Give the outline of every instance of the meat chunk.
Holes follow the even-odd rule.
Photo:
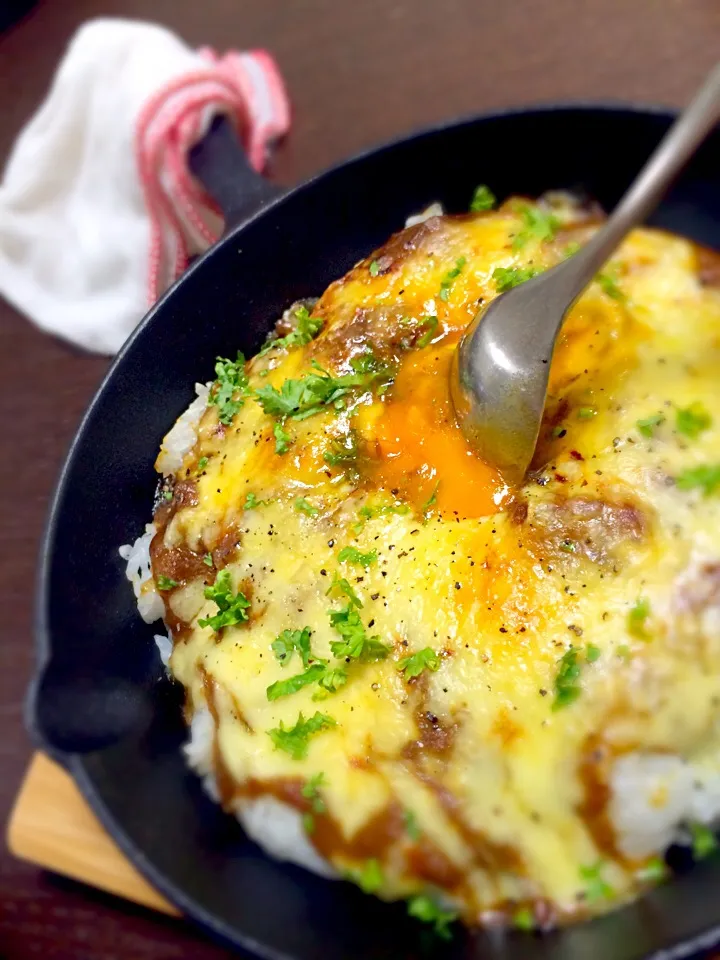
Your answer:
[[[533,518],[533,528],[553,551],[583,555],[593,562],[606,563],[614,559],[617,547],[623,543],[640,541],[649,533],[650,521],[647,510],[629,498],[615,500],[578,497],[560,498],[536,506]]]

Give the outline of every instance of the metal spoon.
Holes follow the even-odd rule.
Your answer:
[[[605,224],[579,252],[553,268],[503,294],[475,316],[455,352],[451,373],[451,392],[458,421],[469,442],[485,460],[497,467],[511,483],[523,480],[535,450],[546,399],[550,365],[556,340],[568,311],[629,231],[652,213],[665,191],[720,118],[720,63],[710,73],[694,99],[670,129]]]

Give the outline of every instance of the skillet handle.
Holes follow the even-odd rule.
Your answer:
[[[109,675],[96,665],[81,674],[76,659],[70,658],[67,663],[57,658],[50,658],[40,669],[32,681],[25,704],[25,723],[33,742],[62,766],[70,768],[72,756],[100,750],[148,728],[153,716],[153,706],[148,688],[127,678]]]
[[[225,221],[225,232],[251,216],[284,191],[261,176],[251,167],[234,129],[226,117],[219,114],[213,121],[205,137],[191,151],[189,157],[190,170],[221,208]]]

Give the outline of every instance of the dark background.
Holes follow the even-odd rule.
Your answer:
[[[364,147],[424,124],[501,106],[556,99],[628,99],[681,106],[720,53],[720,3],[716,0],[289,0],[119,0],[46,0],[26,19],[0,36],[0,161],[4,161],[15,136],[43,96],[55,66],[75,28],[84,20],[100,15],[152,18],[176,30],[191,45],[209,44],[219,49],[264,46],[276,56],[289,88],[295,112],[292,134],[276,155],[271,176],[290,184]],[[22,701],[32,662],[31,605],[38,543],[49,494],[75,426],[107,366],[107,359],[85,355],[39,332],[0,299],[0,715],[0,824],[6,820],[32,748],[22,727]],[[41,957],[50,960],[218,960],[228,954],[185,925],[45,874],[11,858],[4,846],[0,849],[0,957],[11,960]],[[527,163],[543,144],[527,143]]]

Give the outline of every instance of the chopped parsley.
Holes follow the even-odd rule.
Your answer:
[[[605,272],[598,273],[595,279],[605,294],[611,298],[619,302],[623,302],[627,299],[625,294],[618,284],[617,279],[617,272],[614,268]]]
[[[398,669],[404,673],[405,679],[415,678],[421,674],[426,669],[434,672],[438,670],[441,664],[441,660],[438,654],[432,648],[427,647],[399,661]]]
[[[666,864],[660,857],[654,857],[648,861],[634,873],[635,878],[640,882],[657,882],[666,878],[668,874],[668,869]]]
[[[578,550],[578,546],[576,542],[566,537],[559,545],[559,549],[564,552],[571,553],[576,553]]]
[[[437,494],[440,483],[438,480],[431,494],[425,502],[421,506],[420,511],[424,519],[427,520],[430,509],[436,504],[437,498]]]
[[[369,268],[369,272],[372,277],[377,277],[379,273],[380,269],[379,263],[376,259],[370,262]]]
[[[258,355],[262,356],[274,348],[288,348],[296,346],[302,346],[308,343],[316,337],[322,329],[324,323],[321,318],[311,316],[310,312],[305,305],[300,305],[294,311],[296,322],[295,328],[284,337],[271,339],[266,343]]]
[[[362,375],[375,375],[390,376],[392,372],[391,368],[377,357],[370,348],[361,353],[355,356],[350,361],[350,365],[355,374]]]
[[[421,349],[429,345],[434,338],[439,322],[437,315],[429,315],[420,319],[421,326],[425,327],[425,331],[417,342],[417,347]]]
[[[264,500],[258,499],[255,493],[251,492],[246,494],[244,506],[245,511],[268,505],[272,502],[270,499]]]
[[[162,574],[157,577],[156,583],[159,590],[164,591],[170,590],[179,585],[179,582]]]
[[[384,396],[389,389],[394,379],[396,371],[396,365],[392,362],[384,361],[376,356],[371,349],[351,358],[350,363],[354,376],[360,379],[358,386],[366,391],[372,388],[376,389],[377,396]]]
[[[700,434],[711,426],[712,422],[712,417],[705,407],[701,403],[697,402],[686,408],[677,409],[676,414],[676,427],[677,431],[690,439],[696,439]]]
[[[351,603],[357,607],[362,608],[363,604],[346,578],[340,578],[335,574],[332,582],[325,595],[329,595],[333,590],[337,589],[350,599]]]
[[[517,909],[512,916],[512,924],[515,929],[529,932],[535,929],[536,924],[535,915],[528,905]]]
[[[329,465],[335,467],[345,467],[355,465],[359,454],[356,437],[351,431],[350,433],[332,439],[328,448],[324,451],[323,456],[324,461]]]
[[[199,627],[209,626],[215,633],[225,627],[233,626],[249,620],[248,610],[250,603],[242,592],[233,595],[231,577],[228,569],[223,569],[217,575],[214,585],[205,588],[204,594],[205,598],[214,601],[218,608],[218,613],[213,616],[198,620]]]
[[[665,420],[665,415],[659,412],[644,419],[637,420],[636,425],[641,435],[647,438],[652,438],[654,434],[655,429],[661,425]]]
[[[339,610],[328,611],[331,625],[341,636],[341,641],[331,641],[331,650],[334,656],[340,658],[372,660],[384,659],[390,653],[390,648],[381,642],[378,636],[368,637],[366,630],[354,605],[350,603]]]
[[[267,687],[266,693],[268,701],[273,701],[282,697],[290,695],[297,692],[304,687],[313,683],[318,682],[325,672],[325,664],[321,663],[315,663],[302,673],[281,681],[277,681]]]
[[[255,389],[255,397],[267,414],[283,419],[289,417],[299,419],[317,413],[325,406],[339,399],[348,392],[337,378],[325,374],[310,373],[300,379],[286,379],[279,390],[269,384]]]
[[[301,795],[308,801],[312,812],[306,812],[303,816],[303,825],[307,833],[312,833],[315,825],[314,816],[326,812],[326,805],[323,799],[319,793],[319,788],[326,785],[326,781],[322,772],[314,775],[305,783],[301,789]]]
[[[650,603],[648,599],[644,597],[640,597],[629,611],[627,617],[627,628],[629,633],[633,636],[646,641],[650,638],[647,629],[647,621],[650,615]]]
[[[342,667],[337,667],[333,668],[327,667],[318,681],[320,687],[327,693],[331,694],[336,692],[347,683],[348,677],[347,670]],[[312,699],[320,699],[320,695],[316,694]]]
[[[335,377],[315,365],[319,373],[311,372],[299,379],[288,379],[282,382],[280,390],[270,385],[261,386],[254,391],[254,397],[267,414],[282,420],[286,418],[301,420],[316,414],[330,406],[340,409],[344,406],[343,398],[355,389],[369,390],[379,379],[388,384],[392,376],[390,369],[376,363],[372,370],[366,356],[353,358],[351,365],[354,372]]]
[[[359,509],[358,514],[361,519],[352,526],[355,533],[361,532],[367,520],[383,517],[395,514],[400,515],[406,515],[409,511],[409,506],[405,504],[395,502],[391,504],[384,504],[373,506],[365,505]]]
[[[502,293],[518,286],[537,275],[538,271],[534,268],[530,267],[508,267],[510,268],[498,267],[493,271],[492,278],[495,282],[498,292]]]
[[[448,301],[451,289],[455,280],[461,273],[467,262],[466,257],[462,256],[456,260],[455,267],[448,271],[444,276],[441,281],[439,294],[439,298],[444,302]]]
[[[473,193],[469,208],[470,212],[478,212],[492,210],[495,206],[497,201],[495,196],[489,188],[484,183],[476,187]]]
[[[421,831],[417,821],[416,815],[411,810],[405,810],[403,813],[403,818],[405,829],[411,840],[416,841],[420,839]]]
[[[312,776],[304,785],[301,789],[301,795],[306,799],[310,800],[312,808],[315,813],[320,813],[324,812],[326,808],[324,802],[318,793],[319,787],[328,785],[323,772],[321,772]]]
[[[317,516],[320,512],[318,508],[310,504],[308,500],[302,497],[298,497],[295,501],[295,510],[311,517]]]
[[[632,653],[630,647],[626,644],[621,644],[617,646],[616,651],[617,654],[621,659],[628,660],[631,658]]]
[[[560,666],[555,681],[555,698],[552,709],[557,710],[570,705],[580,696],[581,688],[579,681],[581,669],[577,662],[578,650],[571,646],[559,661]]]
[[[597,415],[597,410],[592,407],[582,407],[577,410],[577,415],[579,419],[591,419]]]
[[[214,565],[213,562],[212,554],[211,553],[207,553],[203,558],[203,562],[206,566],[211,567]]]
[[[571,646],[559,661],[559,667],[555,682],[555,698],[551,710],[556,711],[570,705],[580,696],[582,689],[580,683],[581,663],[577,661],[581,651],[578,647]],[[590,664],[595,662],[601,654],[601,650],[592,644],[588,644],[585,649],[584,656],[585,662]]]
[[[279,455],[285,454],[289,448],[292,439],[289,433],[285,431],[281,423],[276,422],[273,427],[273,434],[275,441],[275,452]]]
[[[202,456],[198,461],[197,468],[200,472],[205,469],[209,461],[208,456]]]
[[[692,845],[692,853],[695,860],[703,859],[715,851],[718,845],[717,839],[714,833],[706,826],[700,823],[690,823],[689,827]]]
[[[676,482],[678,489],[685,491],[696,489],[700,489],[704,496],[708,496],[715,492],[720,485],[720,464],[710,464],[688,469],[680,473],[676,478]]]
[[[245,372],[245,357],[239,350],[235,361],[218,357],[215,366],[216,380],[209,394],[208,403],[218,407],[218,418],[222,424],[229,425],[243,404],[248,387],[248,378]]]
[[[589,643],[586,647],[585,656],[588,663],[593,663],[598,660],[601,655],[601,649],[593,644]]]
[[[293,630],[287,629],[282,632],[271,645],[276,658],[283,667],[290,662],[295,651],[299,652],[304,667],[308,667],[312,658],[310,645],[311,639],[311,629],[306,627],[301,630]]]
[[[561,225],[557,217],[550,213],[545,212],[536,207],[526,205],[520,208],[524,228],[514,236],[512,248],[516,251],[524,247],[528,242],[533,241],[540,243],[553,240]]]
[[[576,241],[571,241],[566,247],[563,252],[564,258],[569,258],[573,256],[579,252],[581,248],[581,244]]]
[[[436,935],[445,940],[449,940],[453,937],[449,927],[457,918],[457,914],[452,911],[444,910],[430,897],[426,895],[417,895],[408,900],[408,914],[413,917],[425,923],[432,925]]]
[[[374,550],[364,553],[351,545],[342,549],[338,555],[338,561],[342,563],[347,562],[367,568],[377,560],[377,552]]]
[[[172,490],[165,490],[162,495],[165,500],[169,502],[170,501],[172,501],[174,495]]]
[[[268,731],[276,749],[281,749],[298,761],[306,758],[308,750],[310,737],[330,728],[337,726],[336,720],[325,714],[317,712],[306,720],[301,712],[294,727],[286,728],[281,721],[279,726]]]
[[[365,864],[362,870],[357,877],[357,882],[364,893],[371,894],[375,893],[381,888],[384,881],[382,870],[380,865],[377,859],[370,859]]]
[[[580,875],[585,884],[585,893],[586,899],[590,902],[595,902],[610,899],[614,896],[614,889],[602,878],[602,872],[604,865],[604,861],[600,860],[592,866],[580,866]]]

